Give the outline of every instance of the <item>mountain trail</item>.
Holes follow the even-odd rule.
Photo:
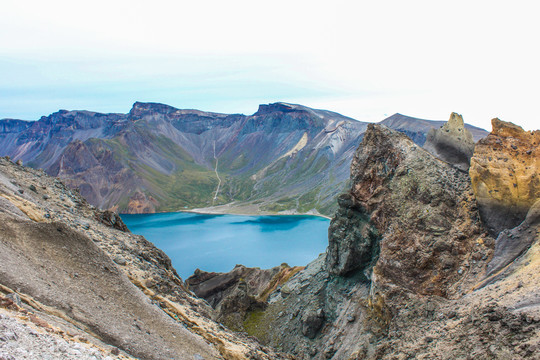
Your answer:
[[[216,155],[215,148],[215,140],[213,143],[213,156],[216,162],[214,171],[215,171],[217,179],[218,179],[218,183],[213,200],[212,201],[212,205],[214,205],[216,200],[218,196],[221,183],[221,179],[219,176],[217,168],[218,168],[218,159]]]

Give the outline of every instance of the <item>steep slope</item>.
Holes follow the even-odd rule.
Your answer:
[[[540,233],[537,204],[529,209],[529,214],[522,224],[495,239],[489,235],[481,220],[469,175],[450,164],[438,159],[403,135],[380,125],[370,125],[355,155],[351,167],[351,189],[339,197],[339,208],[329,228],[329,246],[326,253],[314,261],[269,296],[266,308],[254,310],[247,314],[243,329],[266,343],[305,359],[444,359],[493,358],[534,359],[540,342],[540,283],[537,276]],[[521,244],[530,240],[529,246],[519,248],[510,244]]]
[[[52,326],[58,334],[75,334],[92,344],[143,359],[245,359],[253,357],[267,359],[283,357],[247,338],[233,333],[211,320],[214,313],[207,303],[195,297],[188,291],[172,266],[169,258],[141,236],[131,234],[118,216],[110,212],[97,210],[91,206],[78,194],[43,172],[14,164],[6,158],[0,158],[0,295],[23,299],[21,313],[46,327]]]

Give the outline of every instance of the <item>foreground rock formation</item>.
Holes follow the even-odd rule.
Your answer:
[[[469,174],[449,162],[440,160],[414,143],[404,135],[379,125],[369,125],[362,143],[355,154],[351,167],[351,190],[339,198],[339,208],[329,230],[328,251],[270,294],[266,306],[248,312],[243,325],[245,330],[265,343],[304,359],[507,359],[535,358],[540,347],[540,281],[537,275],[540,270],[540,243],[537,205],[530,208],[528,216],[521,225],[494,238],[481,219]],[[523,242],[530,241],[528,246],[517,246]]]
[[[141,236],[130,234],[120,219],[112,213],[98,210],[88,204],[80,195],[64,186],[59,180],[48,177],[44,172],[17,165],[5,158],[0,158],[0,305],[4,304],[6,309],[1,316],[11,320],[1,323],[15,326],[16,319],[33,321],[39,328],[67,341],[82,338],[89,348],[105,354],[112,352],[120,356],[147,359],[214,359],[281,358],[282,356],[262,347],[252,340],[231,332],[212,320],[213,310],[207,303],[193,296],[186,288],[172,266],[169,258]],[[15,336],[6,340],[18,346],[26,346]],[[8,302],[7,297],[21,300],[19,304]]]

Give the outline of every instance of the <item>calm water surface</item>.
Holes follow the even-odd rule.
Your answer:
[[[198,268],[205,271],[228,272],[238,263],[251,267],[270,268],[285,262],[291,265],[305,265],[316,258],[327,247],[327,232],[330,221],[324,218],[312,216],[259,216],[217,215],[186,213],[168,213],[133,215],[122,215],[122,219],[133,233],[143,235],[166,253],[171,259],[174,266],[182,278],[187,278]]]

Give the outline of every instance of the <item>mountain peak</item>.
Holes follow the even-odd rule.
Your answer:
[[[140,115],[144,113],[152,112],[165,113],[169,113],[177,111],[178,109],[174,107],[164,104],[160,103],[148,102],[142,102],[136,101],[133,105],[129,113],[131,115]]]
[[[278,103],[263,104],[259,105],[258,111],[253,115],[263,115],[268,114],[274,112],[292,112],[298,110],[299,106],[297,105],[280,102],[276,102]]]

